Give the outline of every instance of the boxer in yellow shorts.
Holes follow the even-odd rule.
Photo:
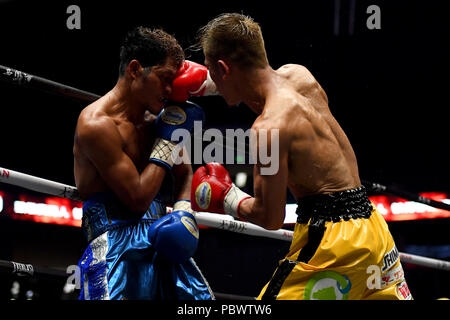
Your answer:
[[[298,222],[295,227],[293,240],[288,254],[277,269],[269,283],[265,286],[258,299],[304,300],[391,299],[412,299],[411,295],[406,284],[402,267],[400,263],[399,254],[385,221],[368,200],[364,187],[340,192],[336,192],[331,195],[310,196],[299,201],[298,214]],[[342,212],[348,210],[352,213]],[[308,213],[313,213],[311,217]]]
[[[372,206],[360,181],[356,156],[348,138],[330,111],[327,94],[306,67],[289,63],[274,70],[268,62],[260,26],[250,17],[235,13],[225,13],[215,18],[200,30],[199,38],[205,57],[205,64],[218,91],[231,107],[242,102],[258,115],[251,128],[254,140],[250,140],[251,151],[257,158],[253,173],[254,193],[252,197],[234,185],[227,171],[220,163],[210,163],[196,170],[192,181],[191,204],[194,210],[229,214],[271,230],[279,229],[283,226],[288,188],[298,203],[298,218],[290,251],[260,294],[258,299],[407,299],[411,298],[399,260],[399,255],[387,226],[382,217]],[[357,119],[367,123],[367,130],[372,130],[369,119]],[[271,155],[268,160],[260,155]]]

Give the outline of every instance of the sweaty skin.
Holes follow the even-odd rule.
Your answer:
[[[261,164],[257,163],[254,168],[254,197],[243,201],[240,207],[240,215],[247,220],[268,229],[278,229],[282,227],[284,219],[287,187],[297,200],[309,195],[323,194],[355,188],[361,185],[358,172],[357,161],[352,147],[346,135],[329,110],[327,96],[317,81],[305,67],[293,64],[285,65],[274,71],[270,66],[250,72],[231,67],[228,75],[218,64],[213,65],[206,57],[205,63],[210,69],[211,76],[228,105],[232,105],[242,101],[259,115],[252,126],[257,134],[263,129],[269,132],[274,129],[279,130],[279,171],[273,175],[260,175]],[[277,143],[268,138],[267,150],[271,151],[271,143]]]
[[[309,71],[304,67],[297,65],[286,65],[277,70],[281,79],[278,93],[270,96],[263,112],[255,122],[255,126],[262,126],[264,122],[271,122],[270,118],[278,119],[280,126],[286,134],[287,144],[289,174],[288,183],[289,188],[293,195],[298,199],[308,195],[328,193],[354,188],[360,186],[357,162],[353,149],[346,135],[331,113],[328,104],[328,100],[324,91]]]
[[[284,189],[275,190],[270,185],[279,186],[280,182],[287,186],[296,199],[300,199],[305,196],[317,194],[322,194],[354,188],[360,186],[357,162],[353,149],[347,137],[329,110],[327,96],[319,84],[307,69],[299,65],[286,65],[276,70],[273,87],[269,90],[263,110],[251,127],[256,130],[263,129],[280,129],[279,140],[280,149],[279,153],[280,165],[279,172],[273,176],[261,176],[257,165],[254,170],[255,188],[255,199],[253,204],[256,208],[278,201],[282,202],[282,207],[276,208],[283,213],[278,216],[276,227],[281,227],[284,219],[285,196]],[[252,214],[248,209],[252,205],[251,200],[244,202],[240,212]],[[273,194],[269,194],[269,190],[273,190]]]
[[[155,137],[151,136],[151,126],[156,114],[163,108],[163,100],[171,93],[171,84],[178,67],[169,59],[164,65],[155,67],[148,74],[138,65],[133,72],[133,65],[128,67],[126,75],[119,79],[115,87],[104,96],[85,108],[80,114],[76,127],[73,151],[74,155],[74,174],[76,184],[81,196],[85,199],[95,193],[111,191],[138,217],[143,215],[159,190],[166,173],[165,169],[148,161]],[[177,191],[176,198],[189,198],[190,183],[193,169],[188,165],[173,166],[172,172],[174,176]],[[150,110],[152,115],[150,119],[144,120],[145,110]]]
[[[144,122],[144,116],[140,122],[135,124],[119,113],[113,111],[117,104],[114,100],[114,96],[111,92],[84,109],[79,116],[74,143],[74,166],[75,178],[78,189],[84,199],[95,193],[109,190],[106,180],[110,179],[109,175],[103,178],[101,174],[104,167],[107,163],[108,158],[113,157],[122,158],[121,164],[131,167],[135,167],[136,172],[140,172],[146,167],[147,161],[143,155],[148,155],[153,138],[149,136],[150,130],[150,123]],[[89,138],[88,134],[93,139],[97,139],[95,148],[89,149],[86,140]],[[96,152],[108,148],[108,152]],[[97,132],[99,136],[94,135]]]

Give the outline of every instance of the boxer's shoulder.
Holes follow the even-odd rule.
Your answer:
[[[78,120],[77,125],[77,131],[81,131],[87,133],[98,133],[102,132],[106,130],[107,131],[116,127],[116,124],[113,118],[110,117],[102,112],[87,112],[83,111]]]
[[[315,80],[311,73],[305,66],[297,64],[285,64],[275,71],[281,76],[292,80],[297,80],[301,79],[304,81],[315,81]]]
[[[286,80],[288,84],[288,86],[292,87],[294,91],[305,96],[309,98],[317,94],[323,94],[323,90],[318,82],[311,72],[305,67],[301,65],[293,64],[288,64],[281,67],[276,71],[278,75]]]
[[[97,140],[103,137],[107,137],[112,140],[116,137],[120,138],[119,128],[116,120],[112,117],[107,114],[99,105],[92,104],[82,110],[80,114],[77,122],[76,131],[76,137],[79,142],[88,142]]]
[[[272,129],[279,129],[280,141],[290,141],[300,136],[309,137],[312,129],[312,124],[318,122],[314,120],[318,117],[318,113],[308,98],[289,87],[275,91],[277,92],[266,100],[266,105],[263,112],[255,121],[252,127],[253,130],[259,131],[263,129],[268,131]]]

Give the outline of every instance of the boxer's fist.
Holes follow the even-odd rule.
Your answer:
[[[220,163],[210,163],[197,169],[193,177],[191,191],[191,205],[193,210],[198,211],[205,211],[231,215],[235,217],[239,217],[239,206],[243,200],[250,198],[250,196],[242,191],[233,184],[227,170]]]
[[[195,218],[192,213],[184,210],[177,210],[159,219],[149,227],[149,239],[156,251],[162,254],[173,262],[177,263],[181,263],[192,257],[196,251],[199,239],[199,230]]]
[[[178,137],[172,137],[173,132],[177,129],[185,129],[190,132],[192,131],[194,125],[194,121],[199,121],[204,122],[205,116],[203,109],[199,106],[191,102],[187,101],[182,103],[180,102],[176,102],[168,101],[165,105],[164,109],[160,112],[155,121],[156,131],[157,138],[161,138],[169,141],[178,142]]]
[[[203,65],[187,60],[185,60],[179,69],[175,78],[172,83],[172,92],[168,99],[179,102],[183,102],[187,100],[192,96],[200,96],[216,94],[216,87],[209,75],[208,69]]]
[[[205,116],[203,109],[195,104],[187,101],[183,103],[177,102],[176,103],[169,101],[157,117],[155,121],[156,131],[157,138],[154,145],[150,156],[149,161],[162,165],[168,169],[172,168],[175,159],[178,156],[172,152],[178,150],[174,149],[179,142],[179,138],[185,135],[173,135],[174,131],[178,129],[184,129],[190,132],[192,131],[195,121],[199,121],[204,122]]]

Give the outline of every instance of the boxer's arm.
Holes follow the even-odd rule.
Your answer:
[[[181,163],[181,164],[173,166],[172,171],[174,178],[174,197],[175,201],[180,200],[190,200],[190,194],[193,175],[193,171],[191,165],[187,163]],[[184,148],[182,152],[186,152]]]
[[[279,129],[279,141],[271,140],[270,128],[267,131],[267,146],[260,144],[260,138],[257,145],[258,153],[261,148],[270,151],[272,147],[278,148],[280,155],[271,161],[278,161],[278,169],[272,174],[262,174],[261,169],[270,167],[271,164],[267,165],[263,165],[258,159],[257,163],[254,167],[254,197],[242,201],[239,211],[239,215],[246,220],[250,222],[261,226],[267,229],[274,230],[282,228],[285,216],[286,194],[288,179],[288,140],[286,135]],[[259,139],[261,126],[254,126],[255,130]]]
[[[77,131],[78,139],[83,152],[95,166],[102,179],[106,184],[126,206],[136,213],[144,213],[147,209],[160,188],[166,172],[164,168],[152,163],[148,164],[140,175],[135,165],[129,156],[122,150],[123,140],[116,126],[111,119],[105,117],[80,124]]]

